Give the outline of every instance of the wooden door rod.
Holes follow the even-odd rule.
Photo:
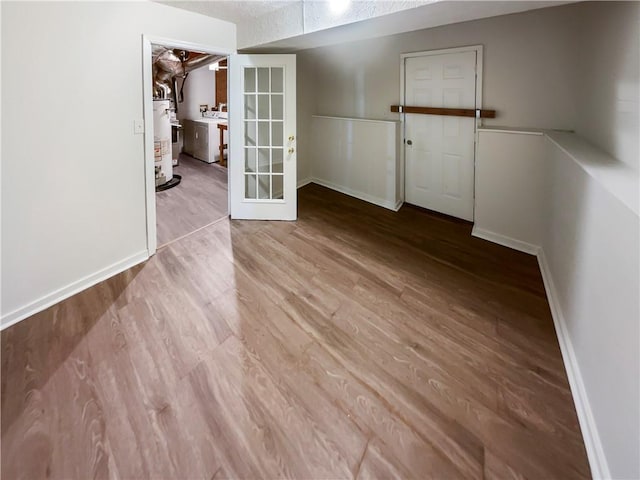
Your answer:
[[[434,115],[457,116],[481,118],[496,118],[496,110],[476,109],[439,108],[427,107],[420,107],[396,105],[391,105],[391,112],[400,113],[427,114]]]

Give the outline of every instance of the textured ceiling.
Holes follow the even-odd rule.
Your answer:
[[[437,2],[443,0],[194,0],[152,0],[159,3],[231,22],[237,25],[238,49],[256,47],[266,43],[333,27],[361,21]]]
[[[160,3],[232,22],[237,25],[237,48],[242,51],[291,51],[417,30],[461,22],[559,5],[573,2],[553,0],[486,1],[408,0],[203,0],[197,1],[183,0],[153,0]]]
[[[273,12],[289,5],[299,3],[300,0],[209,0],[205,1],[201,0],[197,1],[183,0],[157,0],[157,3],[161,3],[167,5],[198,13],[230,22],[240,24]]]
[[[306,31],[295,35],[281,36],[278,40],[257,42],[245,50],[259,52],[291,52],[304,49],[337,44],[431,28],[446,25],[544,8],[552,7],[575,2],[552,0],[484,1],[444,1],[434,0],[415,7],[381,13],[377,15],[350,22],[337,23],[332,27],[325,16],[307,18],[311,12],[307,8]],[[261,19],[256,19],[252,32],[255,37],[263,23]]]

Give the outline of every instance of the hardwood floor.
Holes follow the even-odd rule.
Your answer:
[[[311,184],[300,190],[298,222],[248,222],[223,220],[163,248],[152,259],[20,323],[2,332],[2,477],[7,479],[164,478],[194,479],[249,478],[423,478],[565,479],[590,477],[589,468],[536,259],[470,236],[470,225],[453,222],[407,207],[396,214]]]
[[[171,189],[156,193],[157,223],[157,242],[160,247],[228,215],[227,178],[227,169],[216,163],[212,164],[205,163],[185,154],[180,154],[180,165],[174,168],[174,173],[181,175],[182,179],[179,185]]]

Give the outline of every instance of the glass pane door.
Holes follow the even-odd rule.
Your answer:
[[[293,54],[278,54],[252,55],[230,55],[229,62],[229,185],[230,213],[232,219],[281,220],[296,220],[297,214],[296,87],[296,60]]]
[[[242,75],[243,81],[244,111],[243,117],[244,133],[244,200],[284,202],[284,160],[285,156],[284,109],[284,67],[266,67],[244,66]]]

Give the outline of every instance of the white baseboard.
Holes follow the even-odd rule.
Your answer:
[[[89,275],[44,296],[24,306],[3,315],[0,320],[0,331],[16,323],[84,290],[148,259],[149,257],[147,250],[138,253],[113,264],[93,274]]]
[[[520,251],[537,256],[538,261],[562,356],[581,430],[591,470],[592,478],[597,479],[607,479],[611,478],[607,462],[589,401],[587,393],[570,337],[566,322],[561,309],[558,296],[544,252],[541,247],[488,231],[474,226],[471,235]]]
[[[479,238],[529,254],[533,255],[537,255],[541,247],[505,236],[486,230],[474,226],[472,230],[472,236]]]
[[[308,177],[297,181],[297,187],[298,189],[301,188],[310,183],[312,183],[312,178],[310,177]]]
[[[310,183],[314,183],[350,196],[391,210],[397,211],[397,205],[395,201],[383,199],[369,195],[365,193],[361,192],[327,181],[313,177],[310,181]]]
[[[398,200],[396,203],[395,207],[392,209],[397,212],[402,206],[404,204],[404,200]]]
[[[570,337],[565,319],[562,312],[550,270],[543,250],[539,249],[537,256],[545,289],[561,351],[562,356],[579,422],[593,479],[610,479],[611,475],[609,469],[583,380]]]

